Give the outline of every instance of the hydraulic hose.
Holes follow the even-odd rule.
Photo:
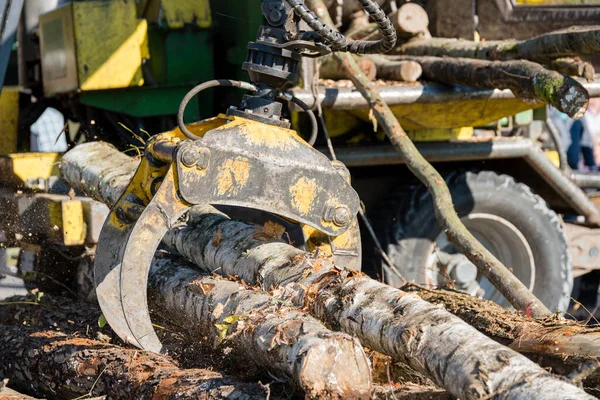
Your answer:
[[[310,10],[308,9],[303,0],[286,0],[292,6],[297,15],[325,40],[331,46],[333,51],[346,52],[357,54],[379,54],[388,52],[395,46],[397,39],[396,31],[391,21],[379,5],[372,0],[359,0],[364,10],[374,21],[382,32],[383,38],[377,41],[352,40],[345,37],[344,35],[328,26]]]

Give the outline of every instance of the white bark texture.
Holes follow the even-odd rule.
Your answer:
[[[538,398],[542,392],[545,399],[593,399],[582,390],[553,376],[533,362],[516,352],[493,341],[448,312],[425,301],[418,297],[375,281],[359,273],[338,268],[326,259],[313,256],[280,241],[262,242],[259,228],[242,222],[232,221],[206,207],[196,207],[190,214],[189,225],[170,232],[164,241],[204,270],[226,276],[235,276],[250,284],[260,285],[264,290],[273,290],[281,299],[304,307],[317,317],[335,328],[357,337],[364,346],[390,356],[396,361],[404,362],[416,370],[430,376],[433,381],[461,399],[497,398],[508,399],[525,399]],[[83,160],[77,148],[64,156],[62,169],[85,169],[85,165],[95,162],[86,156],[84,165],[68,165]],[[222,239],[218,247],[212,244],[218,234]],[[76,186],[79,181],[68,181]]]
[[[200,335],[214,338],[216,347],[223,341],[233,348],[240,362],[252,363],[301,388],[309,398],[340,399],[369,399],[372,389],[371,372],[368,360],[359,342],[346,334],[331,331],[316,320],[290,305],[258,290],[246,289],[241,284],[221,278],[203,275],[184,261],[165,254],[157,254],[153,262],[150,277],[151,301],[158,306],[167,310],[170,317],[188,326]]]

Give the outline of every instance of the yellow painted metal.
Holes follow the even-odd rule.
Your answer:
[[[7,87],[9,86],[3,88],[0,94],[0,154],[9,154],[17,151],[18,120],[19,110],[19,87]]]
[[[560,157],[558,151],[545,151],[545,154],[546,156],[552,163],[554,165],[558,168],[560,168]]]
[[[18,153],[0,157],[0,182],[18,184],[31,180],[42,179],[47,179],[53,176],[59,176],[58,164],[61,156],[59,153]]]
[[[209,28],[212,24],[211,10],[209,0],[167,0],[161,2],[165,20],[170,28],[183,28],[185,24],[195,24],[201,28]]]
[[[237,127],[246,134],[248,139],[255,143],[274,148],[284,149],[289,146],[298,146],[301,139],[295,130],[270,125],[266,130],[264,124],[243,118],[221,114],[219,116],[196,123],[187,125],[188,130],[197,136],[201,137],[209,131],[215,131]],[[300,224],[306,239],[306,249],[313,252],[317,247],[327,255],[333,255],[333,245],[342,250],[351,247],[352,235],[344,234],[335,238],[331,238],[319,231],[307,225]],[[155,179],[163,177],[167,170],[168,165],[157,169],[150,166],[144,157],[140,168],[146,168],[145,172],[136,174],[126,190],[126,193],[131,193],[141,200],[145,205],[149,203],[152,197],[151,191],[152,183]],[[237,184],[245,185],[248,179],[248,165],[240,158],[226,163],[215,185],[223,192],[235,191]],[[296,187],[289,188],[295,200],[297,211],[306,213],[310,207],[311,202],[311,182],[301,177]],[[158,135],[146,150],[160,160],[161,155],[157,154],[154,146],[160,143],[168,142],[175,144],[185,138],[178,127],[171,131]],[[127,212],[128,203],[123,201],[122,208]],[[179,191],[179,181],[175,180],[175,188]],[[119,227],[119,222],[114,218],[113,223]],[[197,173],[203,173],[197,169]]]
[[[504,117],[513,115],[536,107],[536,105],[528,104],[517,99],[501,100],[478,100],[451,102],[446,103],[397,105],[391,108],[405,130],[449,128],[460,128],[468,126],[482,126],[500,119]],[[364,121],[369,121],[369,109],[351,110],[352,114],[357,116]]]
[[[445,129],[441,128],[435,129],[431,129],[411,130],[407,132],[408,136],[415,142],[449,141],[450,140],[467,140],[473,137],[474,131],[473,127],[465,127],[461,128],[453,128]]]
[[[42,16],[40,20],[40,36],[45,93],[50,95],[78,90],[95,90],[121,88],[143,85],[142,58],[148,56],[147,31],[147,21],[137,19],[137,10],[135,2],[118,0],[91,0],[82,2],[73,2]]]
[[[201,28],[208,28],[212,26],[212,17],[210,4],[210,0],[141,0],[137,5],[139,17],[147,19],[149,23],[154,23],[158,24],[164,21],[170,29],[178,29],[182,28],[186,25],[195,25]]]
[[[72,200],[70,201],[65,201],[61,202],[61,223],[63,238],[63,242],[66,246],[83,245],[86,239],[87,227],[84,218],[83,206],[81,201]]]
[[[147,41],[147,22],[138,22],[135,2],[125,2],[118,0],[114,1],[88,1],[71,3],[74,8],[74,27],[79,85],[82,90],[94,90],[144,85],[141,69],[142,61],[142,44]]]

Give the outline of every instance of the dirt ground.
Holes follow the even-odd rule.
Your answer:
[[[26,296],[18,296],[7,299],[0,303],[0,335],[11,327],[26,326],[30,335],[42,332],[54,331],[67,335],[67,340],[76,340],[88,339],[113,344],[127,348],[132,348],[121,341],[112,331],[108,325],[101,326],[101,312],[96,304],[58,295],[34,293]],[[191,328],[174,325],[160,310],[153,310],[153,320],[160,337],[167,349],[167,354],[172,357],[181,368],[203,368],[216,371],[242,381],[259,382],[270,390],[269,399],[304,399],[303,393],[276,378],[263,373],[256,366],[240,365],[229,354],[226,346],[216,349],[205,346],[202,339],[193,334]],[[374,397],[382,399],[417,400],[431,399],[436,400],[453,399],[444,390],[435,387],[424,380],[386,364],[384,360],[372,359],[375,372],[374,379],[379,383],[375,386]],[[50,396],[46,393],[37,393],[29,388],[21,385],[11,385],[10,379],[7,386],[24,394],[4,393],[0,394],[0,400],[28,399],[35,398],[59,398]],[[411,382],[406,379],[413,379],[416,383]]]

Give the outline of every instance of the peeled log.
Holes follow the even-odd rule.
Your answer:
[[[335,60],[331,57],[324,57],[320,69],[320,78],[323,79],[339,80],[344,79],[349,79],[345,72],[341,69]],[[361,70],[368,79],[372,81],[376,78],[378,72],[374,62],[367,58],[361,58],[356,61]]]
[[[457,397],[464,399],[473,399],[491,395],[511,399],[535,398],[542,392],[546,399],[593,399],[580,389],[556,378],[520,354],[491,340],[448,312],[425,301],[418,297],[375,281],[359,273],[340,269],[324,259],[314,259],[308,254],[279,241],[265,242],[254,237],[260,230],[255,226],[230,220],[208,208],[196,207],[190,215],[189,225],[170,232],[165,239],[168,244],[206,270],[226,276],[236,276],[248,283],[260,285],[267,290],[275,288],[281,299],[304,307],[320,319],[334,327],[357,337],[365,346],[390,356],[396,361],[403,362],[425,375]],[[76,162],[93,163],[85,146],[80,146],[63,156],[63,170],[81,169]],[[218,248],[212,245],[218,234],[222,239]],[[79,187],[79,180],[70,183]]]
[[[535,103],[544,101],[575,119],[581,118],[587,110],[589,99],[589,95],[586,89],[578,82],[572,78],[547,69],[536,63],[522,60],[516,61],[490,61],[459,58],[425,57],[403,57],[399,59],[416,61],[422,66],[424,79],[442,83],[473,86],[489,89],[510,89],[518,98]]]
[[[24,391],[34,390],[37,395],[45,395],[51,398],[71,399],[90,394],[96,396],[106,396],[117,399],[166,398],[238,399],[243,400],[264,399],[264,391],[258,384],[242,383],[205,369],[181,369],[167,356],[125,348],[90,339],[71,337],[56,331],[31,328],[23,325],[3,327],[0,337],[0,377],[9,378],[11,386]]]
[[[377,79],[390,80],[409,82],[414,82],[418,81],[422,74],[423,70],[419,63],[411,60],[399,61],[390,60],[383,56],[368,56],[375,64],[377,71]]]
[[[153,296],[152,304],[167,310],[171,318],[180,321],[183,326],[193,326],[193,331],[215,339],[215,345],[219,345],[219,338],[231,345],[240,362],[252,363],[301,388],[308,398],[332,399],[365,399],[370,397],[372,386],[370,366],[360,343],[348,335],[330,331],[315,319],[296,309],[285,305],[267,294],[254,290],[245,289],[241,284],[215,277],[203,276],[184,262],[173,257],[157,254],[153,262],[149,281]]]
[[[425,37],[431,37],[428,27],[429,27],[429,18],[427,13],[423,7],[415,3],[406,3],[390,14],[390,18],[400,37],[414,37],[418,36]]]
[[[542,63],[546,63],[558,58],[594,55],[600,53],[600,26],[581,26],[555,32],[547,33],[538,37],[522,41],[492,41],[478,42],[454,39],[436,38],[406,43],[394,50],[394,54],[402,54],[418,56],[425,56],[471,58],[490,60],[514,60],[523,59]]]

